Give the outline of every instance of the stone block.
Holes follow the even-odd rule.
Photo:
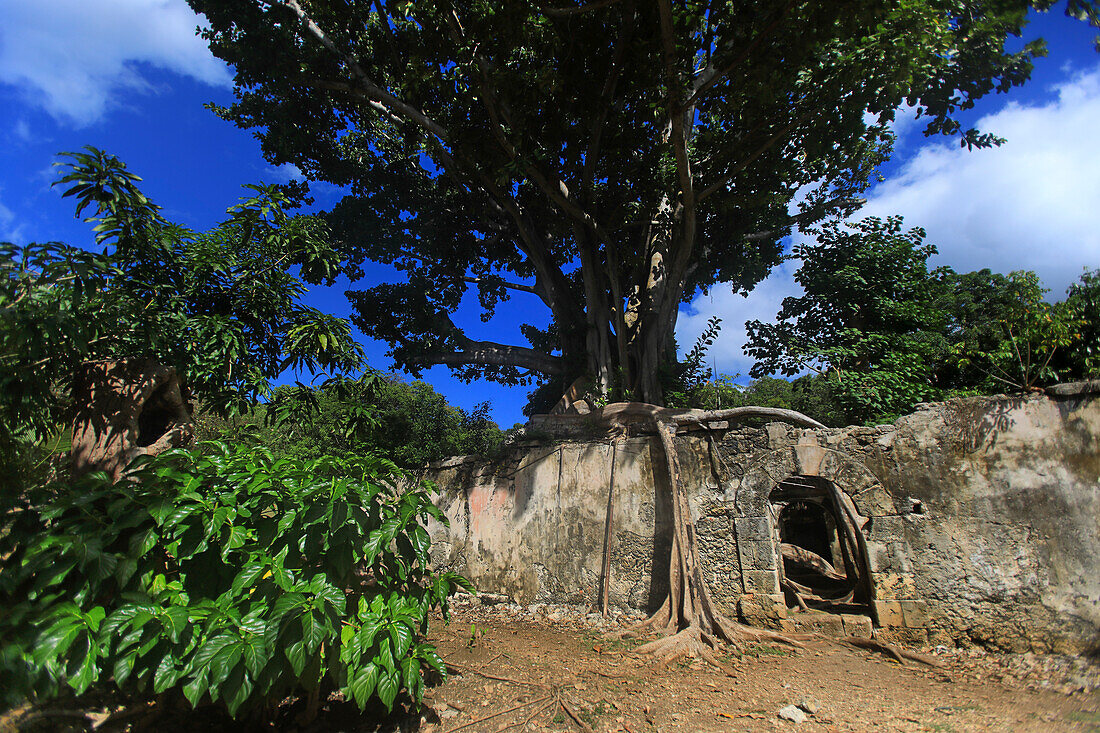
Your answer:
[[[911,573],[913,568],[908,545],[905,541],[897,541],[889,543],[888,547],[892,568],[900,572],[907,574]]]
[[[798,630],[834,637],[841,637],[845,636],[844,622],[841,616],[837,614],[831,614],[818,611],[810,611],[793,615],[790,618]]]
[[[905,542],[905,523],[902,517],[887,515],[874,517],[871,528],[868,534],[869,538],[882,543],[899,542]]]
[[[859,496],[856,502],[859,511],[864,515],[878,518],[883,516],[896,515],[898,510],[892,498],[884,488],[876,483]]]
[[[879,623],[882,627],[902,627],[904,624],[904,619],[899,602],[890,600],[876,600],[874,604]]]
[[[877,597],[884,600],[912,599],[916,593],[913,578],[910,574],[892,572],[872,573]]]
[[[781,423],[767,423],[765,428],[768,438],[768,447],[774,450],[783,446],[790,440],[789,435],[789,427]]]
[[[895,627],[892,627],[880,630],[878,637],[880,640],[888,643],[896,643],[905,646],[921,648],[929,646],[929,635],[927,629],[919,628]]]
[[[745,591],[749,593],[778,594],[780,590],[778,582],[778,574],[773,570],[769,571],[765,570],[754,570],[750,571],[746,571],[743,576]]]
[[[880,542],[867,542],[866,544],[868,557],[870,568],[873,573],[884,573],[890,570],[891,563],[887,545]]]
[[[767,516],[752,516],[750,517],[739,517],[734,519],[734,527],[737,540],[739,543],[747,541],[771,541],[771,530],[770,521]]]
[[[737,601],[737,609],[739,614],[746,619],[768,619],[779,620],[787,618],[788,612],[783,595],[761,594],[744,595]]]
[[[864,615],[850,614],[842,614],[843,629],[846,636],[865,638],[872,638],[872,626],[870,618]]]
[[[899,600],[905,626],[912,628],[925,628],[931,625],[931,619],[927,602],[920,600]]]
[[[737,602],[737,612],[742,621],[753,626],[776,629],[782,629],[787,622],[787,609],[783,601],[782,596],[778,596],[780,602],[775,601],[776,596],[765,594],[748,594],[740,597]]]
[[[795,448],[798,470],[801,475],[814,476],[819,475],[819,471],[827,450],[815,444],[807,444],[799,443]]]
[[[771,541],[738,541],[737,548],[741,562],[741,568],[746,571],[755,570],[775,571],[776,567],[775,547]]]

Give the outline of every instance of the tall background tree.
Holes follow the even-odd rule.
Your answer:
[[[749,321],[747,352],[757,360],[750,373],[757,380],[746,391],[725,397],[725,404],[754,397],[759,403],[807,411],[835,425],[893,420],[919,403],[954,396],[1035,390],[1059,381],[1096,377],[1100,372],[1098,326],[1100,319],[1097,271],[1086,271],[1061,302],[1047,302],[1048,293],[1034,272],[1018,271],[1006,275],[984,270],[960,274],[946,267],[930,269],[926,260],[937,251],[920,228],[905,230],[900,216],[884,220],[871,217],[853,225],[830,222],[814,233],[815,239],[795,246],[793,254],[802,261],[794,277],[805,293],[785,299],[774,322]],[[777,390],[774,372],[798,379]]]
[[[660,366],[670,358],[679,305],[719,281],[746,292],[781,258],[783,236],[830,213],[850,213],[891,146],[890,122],[899,105],[913,105],[931,133],[953,135],[967,146],[992,146],[997,138],[961,127],[956,116],[985,94],[1022,84],[1044,48],[1040,40],[1006,52],[1005,39],[1020,35],[1029,8],[1049,9],[1051,2],[732,2],[674,3],[670,0],[483,4],[323,0],[188,0],[210,23],[204,35],[214,53],[235,67],[238,102],[217,112],[243,127],[256,128],[269,161],[296,164],[308,177],[350,187],[352,192],[327,218],[345,243],[348,272],[355,278],[367,260],[393,265],[401,272],[395,281],[350,294],[357,325],[368,335],[390,342],[395,362],[413,371],[431,364],[448,364],[463,378],[486,377],[509,383],[550,379],[559,387],[586,376],[597,393],[663,404]],[[487,318],[511,295],[536,296],[549,317],[523,327],[528,346],[470,339],[449,316],[472,287]],[[1066,12],[1096,22],[1096,2],[1072,0]]]

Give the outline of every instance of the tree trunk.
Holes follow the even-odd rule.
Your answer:
[[[734,421],[748,417],[767,417],[783,419],[807,427],[819,428],[824,426],[800,413],[769,408],[745,407],[727,410],[707,411],[695,410],[678,414],[657,408],[652,408],[653,424],[664,454],[673,516],[673,528],[669,567],[669,594],[659,609],[639,627],[639,631],[656,630],[668,636],[638,647],[639,653],[655,653],[669,659],[684,656],[700,657],[720,668],[725,667],[714,655],[721,641],[760,640],[764,639],[802,646],[790,637],[763,630],[751,629],[720,614],[713,605],[702,571],[695,528],[686,491],[683,486],[680,464],[674,440],[679,424],[701,424],[722,420]]]
[[[168,449],[185,445],[191,440],[193,423],[189,407],[183,397],[179,379],[174,369],[148,359],[86,362],[81,365],[73,385],[73,396],[76,413],[73,421],[71,457],[74,476],[96,470],[105,470],[114,481],[121,477],[127,465],[140,455],[156,455]]]

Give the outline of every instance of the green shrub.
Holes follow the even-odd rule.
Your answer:
[[[454,573],[432,574],[429,569],[427,518],[444,519],[422,487],[400,493],[392,486],[401,476],[392,463],[377,459],[276,460],[262,448],[209,443],[204,452],[172,451],[144,464],[122,482],[112,485],[104,474],[89,475],[74,485],[52,485],[32,493],[26,506],[8,516],[0,540],[0,688],[11,703],[24,696],[50,697],[67,684],[78,693],[111,679],[124,692],[149,695],[177,689],[195,706],[204,700],[219,701],[236,717],[294,693],[316,702],[325,691],[339,688],[362,708],[373,695],[390,709],[401,689],[419,703],[429,669],[445,675],[443,660],[424,639],[432,609],[447,610],[448,595],[470,583]]]

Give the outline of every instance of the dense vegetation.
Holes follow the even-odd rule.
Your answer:
[[[964,395],[1029,391],[1061,381],[1100,377],[1100,271],[1085,271],[1060,302],[1050,303],[1035,273],[1021,271],[1002,275],[986,270],[961,274],[945,267],[930,270],[926,261],[936,251],[920,228],[904,230],[901,218],[869,219],[848,226],[832,221],[814,233],[816,238],[794,248],[801,265],[795,277],[805,294],[785,299],[775,323],[750,322],[747,352],[757,359],[750,373],[754,380],[745,390],[729,381],[710,381],[698,369],[686,371],[687,390],[676,394],[683,404],[711,407],[751,404],[796,409],[831,425],[885,421],[912,410],[916,403]],[[711,328],[685,361],[698,365],[699,353],[715,336]],[[777,373],[796,378],[789,382],[769,376]]]
[[[379,455],[404,468],[419,468],[431,461],[458,455],[491,455],[503,444],[504,433],[488,416],[489,404],[483,403],[470,412],[451,405],[426,382],[406,383],[397,378],[368,372],[364,377],[353,381],[335,379],[314,388],[302,385],[276,387],[269,403],[260,405],[248,415],[225,419],[210,413],[199,415],[199,437],[222,438],[231,442],[251,436],[276,454],[303,459],[312,459],[325,455],[344,456]]]
[[[366,370],[347,323],[301,303],[306,284],[331,278],[334,252],[320,218],[289,215],[294,193],[277,187],[250,187],[253,194],[229,210],[230,219],[209,232],[193,233],[163,219],[120,161],[96,149],[70,156],[62,179],[80,212],[90,209],[101,254],[56,243],[0,246],[0,445],[4,480],[0,521],[0,704],[113,687],[134,699],[183,697],[194,706],[212,703],[234,716],[268,717],[289,694],[302,701],[306,720],[335,689],[359,705],[391,709],[402,694],[415,705],[424,693],[425,675],[446,675],[442,661],[425,640],[428,620],[466,580],[429,571],[428,520],[445,521],[428,494],[383,455],[389,450],[411,464],[436,447],[400,444],[428,434],[411,429],[358,448],[356,427],[387,418],[386,409],[366,413],[353,389],[370,390],[387,404],[399,402],[400,389]],[[141,455],[117,476],[96,470],[78,475],[61,456],[75,415],[92,415],[88,427],[112,440],[123,431],[165,431],[167,425],[145,424],[145,408],[156,401],[124,381],[167,371],[178,376],[188,422],[193,401],[221,421],[256,413],[258,398],[271,397],[264,425],[287,442],[279,455],[247,438]],[[271,390],[270,381],[288,368],[338,371],[328,383],[348,400],[320,413],[323,420],[352,427],[344,455],[335,458],[331,431],[318,427],[312,441],[296,437],[289,425],[316,408],[318,394]],[[482,413],[467,417],[421,389],[418,403],[390,408],[404,416],[431,405],[443,431],[458,424],[470,445],[495,430]],[[81,373],[98,364],[111,379],[111,391],[81,391]]]
[[[1050,10],[1050,0],[856,0],[843,3],[778,3],[766,0],[545,2],[472,3],[347,0],[272,1],[188,0],[209,22],[203,33],[214,54],[234,67],[237,101],[217,112],[238,125],[254,129],[271,164],[293,163],[311,178],[350,187],[351,194],[326,217],[346,247],[346,271],[354,280],[368,260],[398,269],[392,280],[351,294],[355,323],[364,333],[387,342],[398,365],[413,370],[444,363],[464,377],[481,376],[509,383],[548,382],[559,396],[578,378],[588,379],[597,400],[633,399],[664,405],[662,381],[681,303],[720,281],[746,293],[783,257],[782,239],[796,228],[855,211],[893,144],[890,123],[899,107],[913,106],[930,135],[946,134],[973,148],[998,144],[996,137],[963,127],[958,116],[991,91],[1006,92],[1029,79],[1033,59],[1046,53],[1042,40],[1015,45],[1031,9]],[[510,296],[533,315],[522,345],[471,339],[450,315],[473,290],[487,318]],[[1070,0],[1064,12],[1096,22],[1096,2]]]
[[[93,148],[84,153],[67,154],[57,183],[76,201],[77,215],[88,212],[102,253],[58,243],[15,245],[0,242],[0,465],[0,493],[16,491],[25,472],[43,463],[42,448],[62,447],[78,401],[91,399],[91,395],[74,395],[74,386],[88,363],[148,360],[174,369],[185,386],[185,397],[223,415],[247,410],[257,397],[269,394],[269,381],[286,369],[358,370],[363,364],[361,348],[351,339],[349,323],[302,303],[307,282],[321,283],[334,273],[339,257],[330,245],[326,225],[318,217],[289,215],[296,202],[289,192],[276,186],[248,186],[247,197],[228,209],[229,219],[208,232],[194,232],[167,220],[138,187],[140,180],[115,157]]]
[[[400,476],[392,465],[378,459],[301,461],[275,458],[261,446],[212,444],[201,452],[173,451],[154,458],[117,484],[102,473],[30,490],[24,510],[8,517],[0,543],[0,691],[9,706],[29,695],[51,696],[67,685],[80,694],[98,682],[138,694],[179,693],[191,703],[221,702],[230,714],[259,713],[291,694],[307,697],[313,707],[337,688],[362,708],[373,696],[389,709],[401,688],[419,702],[427,669],[446,676],[442,660],[423,639],[431,610],[445,606],[448,595],[465,581],[451,573],[433,575],[429,569],[427,518],[443,519],[423,489],[399,490]]]

